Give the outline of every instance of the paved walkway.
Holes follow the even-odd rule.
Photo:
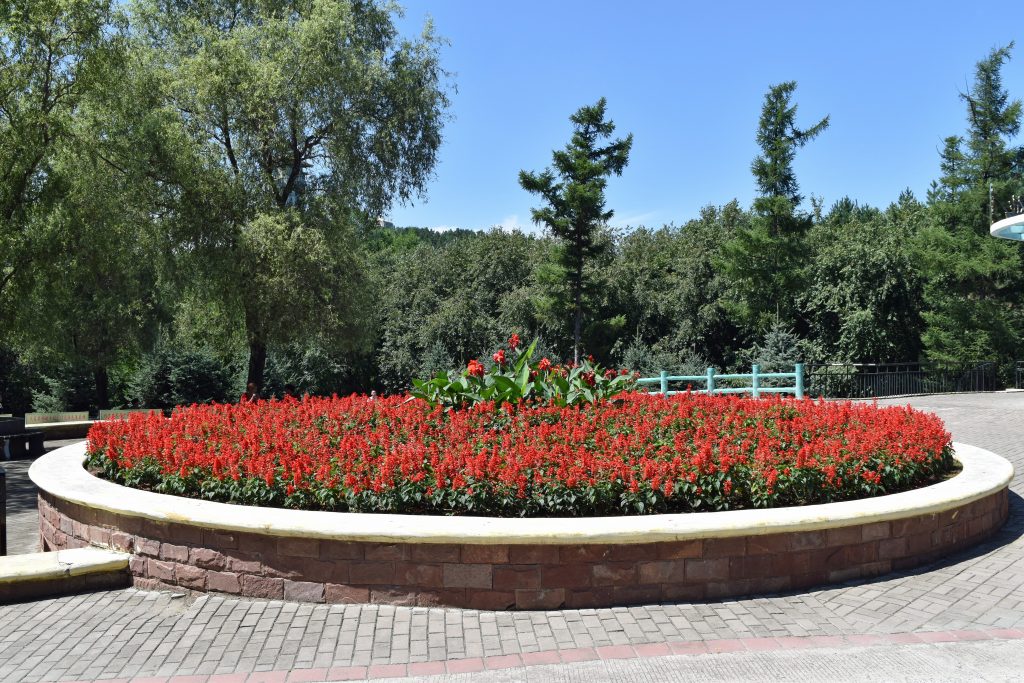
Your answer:
[[[980,547],[917,571],[806,593],[707,603],[543,612],[496,612],[380,606],[313,605],[204,596],[197,599],[130,589],[0,607],[0,681],[88,680],[145,677],[177,681],[306,681],[442,674],[472,676],[474,680],[672,680],[682,677],[709,680],[792,678],[799,680],[1019,680],[1024,638],[1024,487],[1018,475],[1012,486],[1009,522],[997,536]],[[929,396],[898,400],[940,414],[957,440],[986,448],[1010,459],[1020,473],[1024,467],[1024,393]]]

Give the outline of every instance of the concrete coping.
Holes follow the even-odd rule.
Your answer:
[[[567,544],[634,544],[818,530],[914,517],[957,508],[1006,488],[1014,475],[1013,466],[1003,458],[981,448],[955,443],[955,456],[964,468],[956,477],[920,489],[866,499],[798,507],[717,512],[611,517],[567,518],[508,518],[328,512],[256,507],[205,501],[132,489],[90,475],[82,465],[85,455],[86,441],[55,450],[33,462],[28,474],[37,487],[58,499],[128,517],[228,531],[357,542],[562,545]]]
[[[122,571],[128,568],[130,554],[93,547],[82,548],[0,557],[0,585],[32,581],[44,581],[100,573]]]

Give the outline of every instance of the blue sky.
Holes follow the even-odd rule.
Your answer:
[[[1024,2],[693,3],[560,0],[500,2],[477,0],[404,0],[406,15],[398,24],[405,35],[417,33],[428,15],[449,43],[441,57],[456,87],[438,167],[425,199],[393,208],[389,218],[398,225],[484,229],[497,225],[533,229],[529,212],[538,200],[518,187],[519,169],[540,170],[550,165],[551,150],[564,146],[572,133],[568,117],[582,105],[607,97],[609,114],[621,134],[635,135],[630,162],[622,176],[610,179],[607,197],[617,227],[679,223],[697,216],[701,207],[736,199],[748,207],[755,192],[749,164],[758,152],[754,137],[763,96],[771,83],[797,80],[798,124],[809,125],[829,113],[832,126],[800,152],[795,164],[804,197],[821,196],[828,205],[846,194],[863,203],[885,207],[908,187],[921,198],[938,172],[938,153],[944,137],[965,130],[965,109],[957,94],[970,84],[975,63],[993,48],[1018,40],[1013,59],[1002,71],[1011,96],[1024,99]]]

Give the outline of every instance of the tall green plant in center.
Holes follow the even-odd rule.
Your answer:
[[[601,142],[611,137],[615,129],[614,122],[605,120],[606,99],[602,97],[595,105],[581,107],[570,119],[574,126],[574,134],[565,149],[553,152],[553,167],[539,173],[520,171],[519,184],[529,192],[540,195],[547,205],[530,211],[534,222],[546,226],[563,244],[561,263],[567,272],[573,315],[573,359],[578,362],[584,312],[584,293],[587,287],[584,264],[602,249],[602,242],[596,239],[599,227],[613,216],[613,210],[606,210],[604,192],[609,174],[620,175],[628,162],[633,136],[612,140],[601,147]]]

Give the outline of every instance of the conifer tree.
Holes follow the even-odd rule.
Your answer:
[[[1011,97],[1003,85],[1001,69],[1011,57],[1012,44],[994,50],[976,65],[973,86],[959,96],[966,106],[968,128],[964,136],[947,138],[941,156],[941,176],[929,193],[930,226],[920,234],[919,258],[927,277],[924,343],[929,358],[950,364],[997,357],[1005,367],[1024,350],[1021,342],[1024,320],[1020,307],[1022,279],[1022,246],[989,236],[990,222],[1003,216],[998,209],[1023,188],[1022,163],[1024,149],[1010,145],[1010,140],[1021,130],[1022,102]]]
[[[598,236],[599,228],[613,216],[613,210],[606,210],[604,192],[609,174],[620,175],[627,164],[633,138],[633,134],[601,144],[615,132],[614,122],[605,120],[606,99],[602,97],[596,104],[582,107],[570,117],[575,129],[570,142],[563,150],[553,152],[553,167],[539,173],[520,171],[519,184],[527,191],[541,196],[546,205],[530,211],[534,222],[546,226],[562,244],[562,264],[567,274],[573,320],[573,339],[574,359],[578,361],[584,313],[584,295],[588,287],[583,266],[603,248]]]
[[[805,130],[796,126],[797,105],[792,101],[796,83],[789,81],[771,87],[766,94],[758,127],[757,142],[763,152],[753,160],[751,168],[759,193],[753,204],[755,217],[749,226],[739,230],[724,248],[723,265],[733,290],[731,308],[738,321],[751,333],[758,333],[775,318],[792,325],[797,322],[796,297],[802,286],[805,256],[804,237],[812,222],[810,216],[798,210],[802,200],[793,164],[797,150],[815,138],[829,126],[828,115]]]

